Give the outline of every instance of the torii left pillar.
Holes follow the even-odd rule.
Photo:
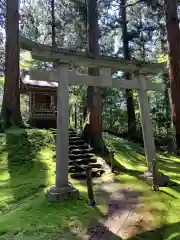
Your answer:
[[[68,64],[61,63],[58,68],[58,78],[59,76],[57,95],[57,124],[56,147],[56,171],[55,186],[53,186],[49,189],[48,194],[49,200],[55,202],[59,202],[59,201],[71,198],[76,199],[79,197],[79,192],[69,183],[68,178],[68,172],[69,150],[69,81],[68,76],[69,68]]]

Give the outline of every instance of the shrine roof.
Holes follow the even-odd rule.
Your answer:
[[[26,85],[34,86],[43,87],[57,88],[58,87],[58,83],[56,82],[40,81],[35,80],[31,80],[29,75],[25,75],[27,76],[22,77],[22,82]]]

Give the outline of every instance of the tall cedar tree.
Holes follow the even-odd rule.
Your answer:
[[[56,25],[55,10],[55,0],[51,0],[50,2],[51,6],[51,28],[52,32],[51,33],[52,47],[55,48],[56,48]],[[55,70],[58,66],[58,63],[57,62],[53,62],[53,67]]]
[[[52,36],[51,34],[52,40],[52,47],[54,47],[55,49],[56,45],[56,29],[55,14],[55,0],[51,0],[51,14],[52,22],[51,26],[52,30]]]
[[[176,131],[176,142],[178,147],[180,147],[180,37],[179,22],[177,12],[177,1],[175,0],[164,0],[165,5],[166,17],[167,31],[169,58],[169,73],[170,83],[172,94],[173,116],[173,121]]]
[[[100,88],[98,87],[88,87],[87,92],[88,117],[88,122],[84,129],[84,137],[86,134],[86,137],[90,143],[93,148],[100,152],[104,152],[105,148],[105,145],[102,138],[102,134],[101,113],[101,101]],[[87,27],[88,41],[88,51],[91,56],[97,56],[100,54],[99,39],[98,13],[97,0],[87,0],[87,18],[88,22]],[[91,68],[88,71],[89,75],[95,75],[93,76],[99,75],[99,69]]]
[[[128,125],[128,134],[130,138],[134,138],[132,137],[136,135],[136,123],[135,110],[133,98],[133,94],[132,90],[127,89],[126,92],[126,101],[127,107]],[[129,42],[128,37],[127,21],[126,12],[126,0],[121,0],[120,13],[121,13],[120,18],[122,21],[121,25],[122,29],[123,50],[124,59],[126,60],[130,60]],[[129,80],[130,78],[130,74],[128,73],[124,73],[124,75],[125,79]]]
[[[19,0],[7,0],[6,3],[6,44],[5,51],[6,55],[5,56],[5,77],[4,92],[2,108],[2,120],[3,128],[7,128],[14,125],[18,127],[22,126],[22,119],[20,109],[20,96],[19,81],[20,77],[19,66],[19,58],[20,52],[19,39]]]

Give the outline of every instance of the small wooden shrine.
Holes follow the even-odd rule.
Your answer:
[[[57,101],[57,90],[58,84],[57,82],[53,82],[41,81],[31,80],[29,75],[24,73],[21,76],[21,93],[23,94],[27,94],[29,97],[29,120],[28,122],[32,125],[38,127],[56,127],[56,123]]]

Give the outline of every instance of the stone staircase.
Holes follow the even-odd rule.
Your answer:
[[[86,177],[86,170],[85,172],[86,167],[91,166],[92,168],[92,177],[100,177],[104,172],[102,164],[98,162],[97,158],[88,144],[83,140],[78,135],[75,130],[71,129],[69,131],[69,172],[71,177],[77,179],[85,179]]]
[[[80,137],[75,130],[71,129],[69,129],[69,173],[72,178],[83,180],[81,179],[86,179],[86,168],[89,166],[93,167],[92,168],[92,177],[99,177],[106,171],[108,171],[108,167],[102,165],[104,164],[98,159],[97,158],[93,152],[93,149],[83,140]],[[55,138],[56,138],[56,131],[55,129],[51,129]],[[56,155],[53,156],[56,157]]]

